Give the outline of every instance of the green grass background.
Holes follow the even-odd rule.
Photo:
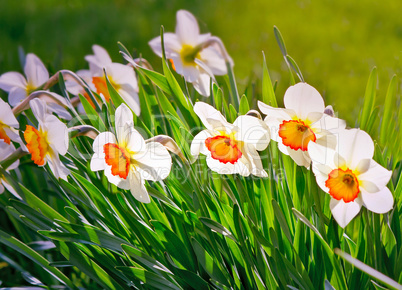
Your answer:
[[[178,9],[187,9],[197,17],[203,32],[210,32],[222,38],[235,62],[235,71],[241,93],[251,83],[260,78],[262,70],[262,50],[266,53],[268,66],[273,80],[278,80],[277,95],[281,97],[289,84],[288,72],[273,35],[273,25],[277,26],[283,34],[289,54],[295,59],[303,73],[306,81],[314,86],[324,95],[327,104],[333,104],[341,117],[348,120],[351,126],[355,126],[355,120],[361,107],[366,84],[371,68],[377,65],[379,73],[379,101],[383,100],[391,75],[401,72],[402,30],[402,1],[365,1],[327,0],[271,1],[255,0],[251,1],[209,0],[199,1],[177,0],[144,0],[140,1],[118,0],[114,1],[96,0],[53,1],[49,0],[0,0],[0,73],[20,68],[18,57],[18,46],[22,46],[26,52],[34,52],[54,71],[62,68],[77,70],[87,67],[83,57],[91,52],[91,45],[96,43],[105,47],[115,61],[121,61],[116,42],[121,41],[127,48],[141,53],[159,70],[160,61],[149,48],[148,41],[159,34],[160,26],[164,24],[166,31],[173,31],[175,26],[175,14]],[[259,83],[255,90],[261,90]]]

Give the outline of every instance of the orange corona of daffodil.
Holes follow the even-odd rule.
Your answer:
[[[68,145],[68,133],[66,125],[53,115],[47,113],[47,106],[45,102],[39,99],[32,99],[29,103],[33,113],[39,124],[38,129],[30,125],[27,125],[24,135],[28,150],[34,163],[40,166],[48,164],[56,178],[61,178],[66,180],[70,172],[60,160],[59,155],[64,155],[67,153]]]

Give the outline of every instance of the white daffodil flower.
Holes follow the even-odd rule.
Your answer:
[[[359,212],[363,204],[370,211],[381,214],[389,211],[392,209],[394,201],[392,194],[386,186],[391,177],[392,172],[383,167],[373,160],[374,150],[374,144],[370,136],[364,131],[357,129],[341,130],[338,135],[338,143],[335,150],[329,149],[312,142],[307,146],[313,161],[313,171],[316,177],[317,182],[321,189],[331,196],[330,206],[332,214],[339,225],[344,228]]]
[[[212,37],[210,33],[204,34],[200,34],[199,26],[196,19],[190,12],[183,10],[179,10],[176,15],[177,20],[175,33],[164,33],[164,45],[166,58],[170,60],[173,68],[178,74],[183,75],[186,81],[192,83],[194,87],[202,96],[210,96],[210,78],[216,75],[223,75],[227,74],[227,70],[225,58],[233,65],[233,62],[227,54],[222,49],[223,45],[220,39],[216,37]],[[154,52],[162,58],[162,50],[161,37],[159,36],[151,40],[149,44]]]
[[[346,127],[345,121],[331,116],[325,113],[325,107],[323,99],[318,91],[314,88],[306,83],[299,83],[288,88],[285,94],[284,99],[285,109],[272,107],[258,101],[259,110],[266,115],[265,121],[271,131],[271,138],[278,143],[278,147],[281,152],[289,156],[300,166],[310,167],[311,161],[308,150],[308,144],[312,142],[334,149],[336,145],[336,131]]]
[[[130,109],[124,103],[116,109],[115,116],[115,123],[116,135],[110,132],[104,132],[98,135],[94,141],[93,146],[94,154],[91,160],[90,166],[92,171],[96,171],[103,170],[109,181],[111,183],[122,189],[130,190],[134,197],[138,200],[145,203],[149,203],[150,199],[147,191],[145,187],[145,180],[160,181],[164,179],[169,175],[172,164],[172,159],[166,148],[162,144],[155,142],[151,142],[145,143],[144,139],[138,131],[134,129],[133,119],[133,115]]]
[[[42,166],[49,164],[49,166],[56,178],[61,178],[66,180],[70,172],[60,160],[59,155],[65,155],[67,152],[69,139],[68,138],[68,133],[67,126],[63,123],[55,116],[47,113],[47,107],[45,102],[39,99],[32,99],[29,103],[33,113],[39,124],[38,129],[34,128],[33,126],[27,125],[26,129],[24,133],[24,138],[27,144],[26,146],[35,164]]]
[[[9,93],[8,98],[9,104],[13,107],[17,105],[23,100],[32,92],[44,84],[49,78],[49,74],[46,68],[42,62],[35,54],[29,53],[26,57],[24,71],[26,78],[20,73],[16,72],[9,72],[5,73],[0,76],[0,89],[1,89]]]
[[[11,141],[21,143],[21,139],[18,133],[17,129],[19,128],[19,124],[13,113],[11,108],[8,103],[7,103],[0,98],[0,140],[4,141],[7,144],[11,145]]]
[[[92,90],[96,92],[103,97],[106,102],[110,102],[110,95],[107,87],[107,83],[104,74],[104,68],[110,83],[120,95],[125,102],[133,111],[137,116],[140,115],[139,89],[135,73],[132,67],[118,63],[113,63],[109,55],[106,50],[98,45],[93,45],[94,55],[88,55],[84,58],[88,61],[91,70],[82,70],[76,73],[85,80]],[[74,81],[69,81],[67,88],[70,92],[77,95],[81,93],[91,103],[93,103],[83,88],[79,89],[76,83],[71,83]]]
[[[16,151],[16,149],[13,144],[9,144],[5,142],[2,140],[0,140],[0,161],[4,160]],[[7,182],[0,172],[0,194],[4,192],[5,188],[10,192],[16,197],[20,199],[20,197],[16,192],[13,187],[9,184]],[[17,160],[9,166],[8,165],[7,171],[16,169],[19,165],[19,160]]]
[[[222,114],[210,105],[202,102],[197,102],[194,106],[194,110],[201,120],[207,129],[202,131],[195,136],[191,145],[191,153],[195,158],[201,153],[207,156],[206,161],[209,168],[214,171],[221,174],[233,174],[237,173],[243,176],[248,176],[251,174],[261,177],[267,177],[267,172],[263,169],[261,160],[257,151],[263,150],[268,146],[270,139],[269,130],[265,123],[257,118],[245,115],[237,118],[233,124],[228,123]]]

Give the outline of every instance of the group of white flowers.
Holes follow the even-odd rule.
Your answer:
[[[367,133],[358,129],[347,129],[344,121],[335,117],[331,106],[325,107],[323,99],[316,89],[305,83],[299,83],[288,88],[284,97],[285,109],[272,107],[262,102],[258,102],[259,110],[267,116],[264,121],[252,115],[239,116],[231,125],[218,110],[203,102],[196,102],[194,110],[206,128],[195,136],[191,145],[191,154],[196,158],[200,153],[206,156],[206,163],[211,170],[221,174],[239,174],[243,176],[255,175],[263,178],[269,176],[264,169],[258,151],[266,149],[271,139],[276,141],[281,152],[289,156],[299,165],[313,170],[318,186],[331,197],[330,208],[335,219],[341,227],[345,227],[359,212],[362,205],[376,213],[385,213],[392,209],[394,200],[387,186],[392,173],[373,160],[374,142]],[[90,68],[66,75],[66,87],[69,93],[85,97],[92,106],[111,102],[107,82],[117,91],[125,103],[116,108],[114,132],[101,132],[93,142],[94,154],[90,163],[91,171],[103,170],[110,183],[131,192],[137,200],[147,203],[150,199],[145,186],[145,180],[158,181],[165,179],[170,174],[172,159],[166,147],[152,139],[146,141],[134,127],[132,114],[140,115],[139,89],[134,68],[139,63],[124,54],[129,64],[114,63],[105,49],[94,44],[93,55],[85,56]],[[28,54],[25,61],[24,76],[17,72],[7,72],[0,76],[0,88],[9,93],[7,103],[0,99],[0,161],[7,159],[17,150],[13,142],[20,145],[20,151],[29,152],[33,162],[39,166],[48,165],[56,178],[66,179],[70,172],[59,158],[68,152],[68,127],[53,114],[66,119],[72,116],[63,108],[65,99],[48,90],[49,74],[42,62],[33,54]],[[201,34],[196,20],[191,13],[181,10],[177,12],[176,33],[164,33],[163,38],[157,37],[148,43],[160,58],[164,53],[175,71],[184,77],[202,96],[209,96],[214,75],[226,75],[233,63],[220,39],[209,34]],[[29,125],[21,129],[15,115],[30,107],[37,121],[37,125]],[[4,191],[3,184],[11,193],[17,194],[1,175],[0,192]],[[77,112],[85,113],[82,104],[78,104]],[[7,170],[18,168],[18,159]],[[22,141],[17,129],[24,130]],[[88,95],[88,89],[96,94]]]

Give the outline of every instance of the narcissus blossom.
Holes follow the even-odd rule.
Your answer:
[[[223,75],[227,74],[227,69],[224,56],[221,48],[217,43],[223,45],[219,38],[212,37],[210,33],[204,34],[200,34],[199,26],[196,19],[190,12],[183,10],[179,10],[176,15],[177,20],[175,33],[164,33],[164,45],[166,56],[171,62],[174,69],[178,74],[183,75],[186,81],[192,83],[194,87],[202,96],[210,96],[210,78],[214,75]],[[162,50],[161,37],[159,36],[148,42],[152,49],[158,56],[162,57]],[[226,56],[229,60],[232,64],[230,57]]]
[[[264,122],[255,117],[244,115],[237,118],[233,124],[228,123],[222,114],[210,105],[202,102],[197,102],[194,106],[194,110],[201,120],[207,129],[202,131],[195,136],[191,145],[191,153],[195,158],[201,153],[207,156],[206,161],[210,169],[221,174],[233,174],[237,173],[244,176],[248,176],[251,174],[262,177],[267,177],[267,172],[263,169],[260,157],[257,151],[263,150],[268,146],[270,139],[269,131]]]
[[[98,135],[94,141],[93,146],[94,154],[91,160],[90,166],[93,171],[103,170],[109,181],[111,183],[122,189],[130,190],[134,197],[138,200],[145,203],[149,203],[150,199],[147,191],[145,187],[145,180],[160,181],[164,179],[169,175],[172,163],[171,157],[167,150],[162,144],[155,142],[150,142],[146,143],[144,139],[138,131],[134,129],[133,119],[133,115],[130,109],[124,103],[116,109],[115,116],[115,125],[116,135],[110,132],[104,132]]]
[[[278,143],[278,147],[281,152],[289,156],[300,166],[310,167],[311,161],[308,150],[308,145],[312,142],[334,149],[336,144],[336,137],[333,133],[340,129],[344,129],[347,125],[343,120],[333,117],[325,113],[325,107],[323,99],[318,91],[314,88],[306,83],[299,83],[288,88],[285,94],[284,99],[285,109],[271,107],[261,102],[258,102],[259,109],[266,115],[265,121],[271,131],[271,138]]]
[[[135,73],[132,67],[118,63],[113,63],[107,51],[98,45],[93,46],[94,55],[89,55],[84,58],[89,62],[90,69],[90,73],[92,77],[92,81],[97,93],[103,96],[106,102],[110,101],[110,97],[103,69],[105,69],[107,75],[110,83],[120,95],[126,103],[133,111],[136,115],[140,115],[140,105],[138,93],[139,89]]]
[[[27,97],[30,93],[34,91],[44,84],[49,78],[49,74],[46,68],[42,62],[35,54],[29,53],[26,57],[25,62],[24,71],[26,78],[20,73],[16,72],[9,72],[5,73],[0,76],[0,89],[1,89],[9,93],[8,98],[9,104],[13,107],[15,106]]]
[[[29,103],[33,113],[39,124],[38,129],[28,124],[24,133],[24,138],[27,144],[26,146],[35,164],[42,166],[48,164],[56,178],[61,178],[66,180],[70,172],[60,160],[59,154],[64,156],[67,152],[68,146],[68,133],[67,126],[63,123],[55,116],[47,113],[47,107],[45,102],[39,99],[32,99]]]
[[[394,201],[392,194],[386,186],[391,177],[392,172],[383,167],[373,160],[374,150],[374,144],[370,136],[364,131],[357,129],[341,130],[338,135],[338,143],[335,150],[329,149],[312,142],[309,143],[308,148],[311,157],[313,161],[313,171],[316,177],[317,182],[321,189],[331,196],[330,206],[332,214],[335,219],[341,227],[345,227],[359,212],[362,205],[372,212],[379,213],[385,213],[392,209]]]
[[[90,69],[88,70],[81,70],[77,72],[77,75],[83,79],[88,85],[91,90],[99,94],[104,99],[105,103],[110,101],[110,97],[104,72],[104,68],[110,83],[136,115],[140,115],[140,106],[138,94],[139,89],[135,73],[132,67],[118,63],[113,63],[107,51],[99,45],[93,45],[94,55],[88,55],[84,57],[88,61]],[[72,94],[77,95],[82,94],[88,101],[95,109],[95,105],[83,87],[76,81],[70,78],[68,78],[66,82],[66,89]],[[83,107],[79,106],[79,111],[84,112]]]
[[[12,154],[16,151],[16,149],[13,144],[8,144],[6,143],[2,140],[0,140],[0,161],[2,161],[6,159]],[[4,177],[0,172],[0,194],[4,192],[5,188],[18,198],[20,198],[18,194],[15,191],[10,184],[8,184]],[[7,171],[15,169],[19,166],[19,160],[17,160],[9,166],[8,165]]]
[[[13,113],[9,104],[0,99],[0,140],[4,141],[5,143],[10,145],[12,141],[17,142],[21,142],[21,139],[18,133],[17,129],[19,128],[19,124]]]

